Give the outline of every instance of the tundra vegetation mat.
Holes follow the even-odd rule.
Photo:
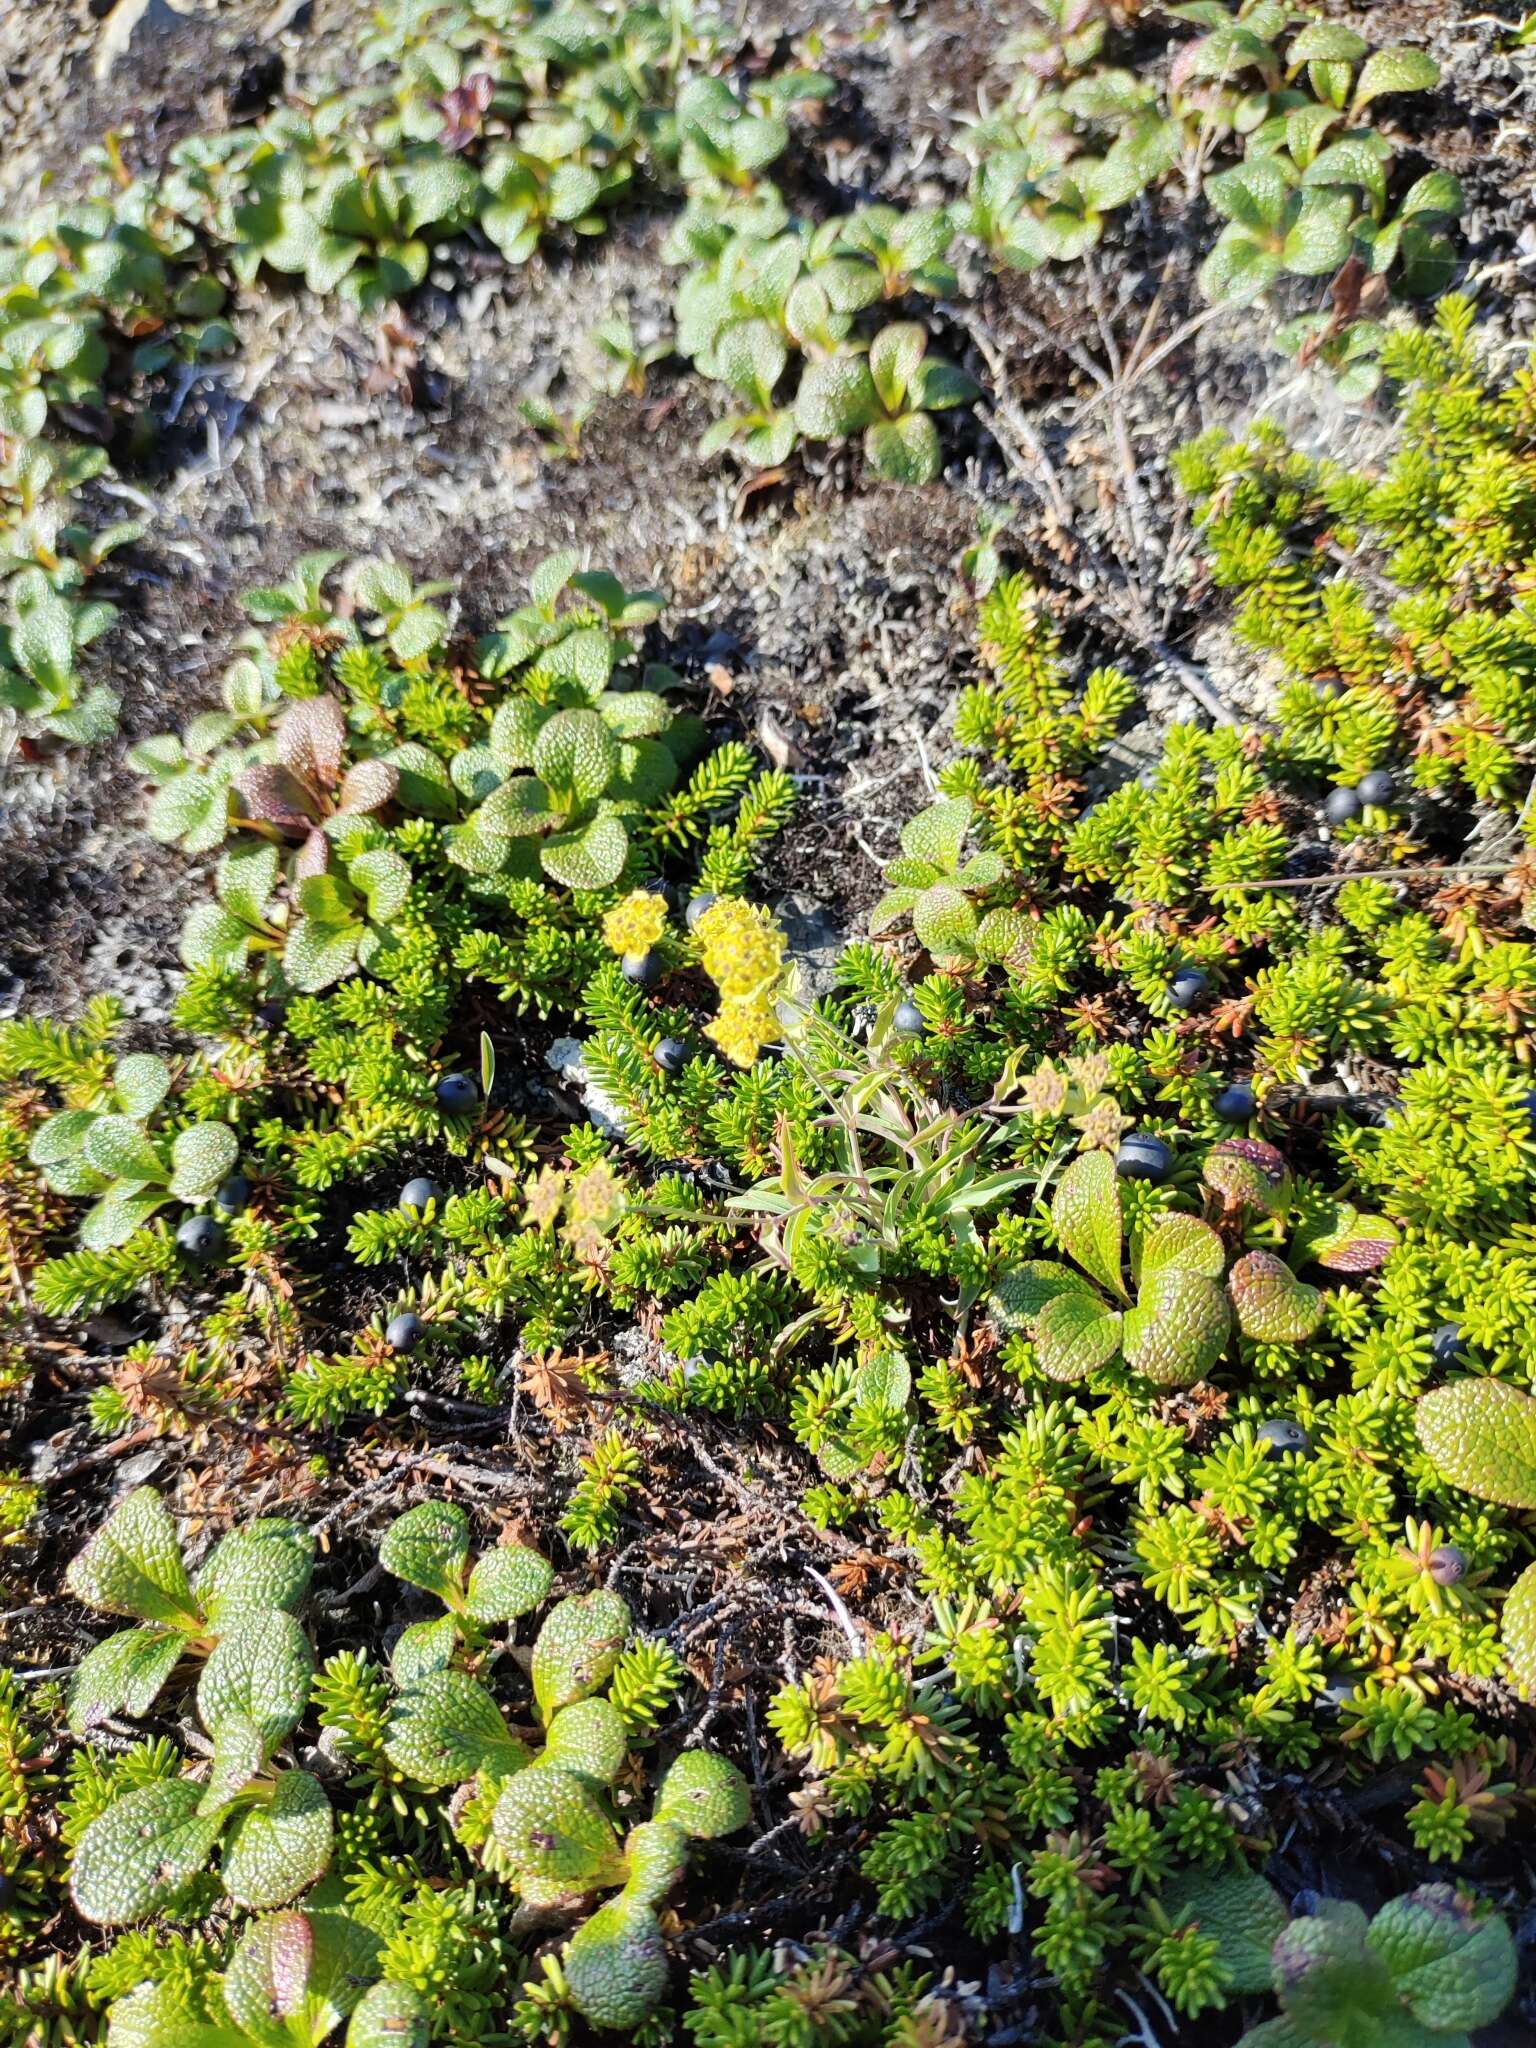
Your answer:
[[[1279,0],[861,0],[380,0],[37,0],[0,21],[0,698],[5,724],[0,1011],[0,2048],[577,2048],[607,2039],[681,2048],[1517,2048],[1536,2028],[1536,369],[1536,20],[1514,4],[1294,8]]]

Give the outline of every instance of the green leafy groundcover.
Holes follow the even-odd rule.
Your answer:
[[[1536,1338],[1529,1313],[1534,1132],[1528,866],[1458,858],[1480,818],[1524,827],[1534,642],[1524,599],[1536,512],[1528,374],[1493,377],[1462,301],[1384,354],[1402,392],[1396,453],[1372,475],[1296,455],[1273,433],[1198,441],[1179,460],[1238,631],[1285,662],[1275,721],[1255,730],[1171,728],[1154,772],[1088,801],[1088,777],[1137,693],[1120,670],[1077,671],[1029,584],[1006,579],[979,610],[988,679],[963,692],[938,799],[906,828],[872,938],[848,946],[833,993],[807,1003],[751,872],[793,794],[736,744],[711,750],[664,648],[665,599],[558,557],[478,643],[396,564],[307,556],[284,585],[252,594],[220,709],[136,750],[156,839],[219,864],[187,923],[175,1042],[120,1056],[114,1008],[0,1027],[0,1157],[13,1316],[73,1320],[132,1298],[159,1327],[87,1396],[93,1429],[216,1444],[231,1417],[263,1417],[296,1475],[367,1417],[400,1419],[420,1398],[503,1409],[516,1380],[556,1423],[601,1411],[559,1520],[512,1544],[430,1497],[386,1531],[377,1565],[413,1591],[403,1634],[343,1598],[315,1652],[312,1533],[300,1512],[245,1524],[209,1551],[148,1488],[105,1510],[66,1585],[93,1615],[120,1617],[68,1684],[4,1682],[0,1938],[23,1974],[14,2039],[205,2040],[564,2040],[579,2023],[659,2043],[821,2039],[904,2043],[986,2038],[987,1997],[900,1954],[909,1923],[986,1961],[1021,1943],[1046,1997],[1045,2040],[1098,2048],[1153,1997],[1261,2048],[1362,2039],[1451,2048],[1508,2003],[1514,1954],[1493,1898],[1436,1881],[1524,1817],[1519,1696],[1536,1686]],[[752,1746],[688,1747],[697,1674],[581,1568],[613,1553],[672,1416],[706,1413],[749,1449],[766,1424],[801,1446],[805,1516],[898,1570],[927,1603],[915,1634],[861,1628],[858,1574],[833,1599],[848,1651],[785,1670]],[[685,1980],[669,1944],[731,1897],[727,1848],[794,1823],[874,1917],[853,1946],[728,1950]],[[1423,1882],[1375,1915],[1324,1896],[1287,1902],[1262,1872],[1318,1785],[1363,1796]],[[505,1091],[530,1035],[575,1037],[590,1120],[521,1121]],[[640,1324],[655,1341],[622,1391],[590,1349]]]

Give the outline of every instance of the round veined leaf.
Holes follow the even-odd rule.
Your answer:
[[[179,1133],[172,1144],[170,1185],[173,1193],[183,1200],[197,1201],[209,1198],[230,1174],[237,1161],[239,1148],[235,1134],[229,1126],[220,1122],[208,1122],[195,1125]]]
[[[579,1929],[564,1953],[563,1970],[573,2006],[595,2027],[633,2033],[663,1996],[669,1983],[665,1941],[653,1910],[643,1902],[621,1896],[598,1908]]]
[[[1038,1260],[1025,1262],[1002,1276],[988,1304],[992,1317],[1006,1330],[1032,1331],[1041,1312],[1052,1299],[1063,1293],[1093,1295],[1088,1283],[1073,1269],[1053,1261]]]
[[[1260,1342],[1284,1344],[1299,1343],[1314,1334],[1324,1315],[1324,1301],[1318,1291],[1300,1280],[1280,1258],[1270,1252],[1256,1251],[1247,1254],[1234,1265],[1227,1284],[1243,1335]]]
[[[1163,1888],[1159,1899],[1175,1928],[1196,1925],[1201,1933],[1219,1939],[1221,1963],[1230,1976],[1229,1990],[1241,1996],[1262,1996],[1272,1989],[1272,1948],[1291,1917],[1284,1901],[1274,1887],[1257,1872],[1188,1870],[1177,1873]]]
[[[580,1777],[541,1761],[512,1778],[500,1795],[492,1820],[492,1835],[528,1905],[550,1905],[610,1886],[623,1876],[623,1861],[618,1833],[595,1792]]]
[[[141,1919],[168,1903],[204,1866],[223,1828],[222,1818],[198,1816],[201,1788],[187,1779],[178,1779],[140,1787],[124,1795],[88,1824],[77,1846],[71,1876],[71,1894],[81,1916],[100,1925],[120,1925]]]
[[[429,2048],[430,2026],[426,2005],[411,1986],[397,1982],[385,1982],[370,1986],[353,2012],[347,2029],[346,2048]]]
[[[209,1626],[217,1630],[244,1613],[269,1608],[295,1612],[308,1588],[313,1567],[316,1541],[306,1526],[283,1518],[261,1518],[227,1534],[215,1547],[194,1578],[195,1592]]]
[[[674,1823],[693,1839],[720,1837],[747,1825],[752,1805],[749,1786],[739,1770],[724,1757],[705,1749],[690,1749],[679,1755],[667,1772],[657,1793],[655,1819]]]
[[[1055,1380],[1069,1382],[1083,1379],[1114,1357],[1121,1348],[1123,1320],[1121,1312],[1108,1306],[1101,1297],[1086,1291],[1064,1291],[1046,1304],[1036,1319],[1034,1334],[1037,1360],[1042,1371]]]
[[[164,1099],[170,1088],[171,1074],[166,1062],[151,1054],[131,1054],[118,1061],[113,1074],[113,1091],[122,1110],[129,1116],[141,1120],[151,1115]]]
[[[66,1589],[83,1604],[104,1611],[194,1631],[201,1621],[186,1572],[175,1523],[159,1494],[147,1485],[127,1494],[71,1563],[65,1574]]]
[[[1490,1379],[1468,1379],[1428,1392],[1419,1401],[1415,1416],[1416,1432],[1426,1454],[1445,1480],[1479,1499],[1518,1509],[1536,1509],[1536,1399],[1505,1383]]]
[[[322,2042],[361,2001],[378,1967],[380,1939],[364,1922],[343,1911],[314,1908],[282,1912],[248,1925],[231,1957],[223,1981],[225,2002],[247,2040],[254,2040],[263,2048],[298,2048],[298,2043]]]
[[[330,1863],[334,1821],[328,1798],[317,1780],[301,1771],[287,1771],[278,1778],[268,1803],[241,1811],[230,1829],[221,1858],[221,1874],[227,1893],[237,1904],[257,1911],[283,1905],[319,1880]]]
[[[88,1653],[74,1673],[68,1696],[68,1724],[73,1734],[83,1738],[107,1719],[123,1714],[138,1718],[149,1711],[186,1647],[186,1637],[178,1631],[151,1625],[120,1631]]]
[[[1427,1885],[1388,1901],[1375,1915],[1365,1939],[1370,1948],[1387,1960],[1395,1996],[1419,2024],[1437,2034],[1456,2035],[1486,2026],[1501,2014],[1515,1992],[1518,1959],[1510,1932],[1498,1913],[1480,1915],[1449,1885]]]
[[[573,808],[572,802],[591,802],[604,793],[619,762],[618,744],[599,713],[588,710],[567,710],[559,713],[541,729],[534,747],[533,769],[563,808]]]
[[[553,1566],[539,1554],[522,1545],[506,1545],[488,1552],[478,1560],[470,1575],[465,1604],[467,1613],[482,1622],[510,1621],[530,1612],[547,1597],[554,1578]]]
[[[1120,1198],[1113,1160],[1107,1152],[1096,1150],[1076,1156],[1064,1171],[1052,1201],[1052,1222],[1059,1246],[1094,1279],[1116,1296],[1124,1297],[1121,1264],[1123,1225]]]
[[[558,1711],[550,1724],[541,1763],[569,1772],[595,1787],[612,1784],[622,1770],[629,1746],[625,1725],[616,1708],[607,1700],[597,1698],[578,1701]]]
[[[1216,1282],[1198,1273],[1172,1268],[1156,1274],[1124,1321],[1124,1350],[1127,1363],[1145,1377],[1163,1386],[1191,1386],[1214,1366],[1224,1350],[1230,1330],[1230,1312],[1225,1294]]]
[[[561,1601],[542,1626],[534,1647],[532,1663],[533,1684],[540,1716],[546,1723],[561,1708],[596,1691],[612,1673],[632,1625],[627,1604],[617,1594],[601,1589]]]
[[[96,1117],[85,1134],[82,1149],[85,1160],[96,1170],[109,1178],[134,1184],[163,1183],[167,1177],[165,1164],[135,1118],[126,1115],[107,1114]]]
[[[572,889],[596,889],[608,886],[618,879],[628,852],[629,838],[622,820],[605,814],[578,831],[555,835],[544,842],[539,852],[544,871],[554,880]]]
[[[301,1625],[289,1614],[274,1608],[241,1615],[234,1619],[208,1657],[198,1686],[197,1706],[205,1728],[216,1736],[220,1721],[231,1715],[250,1720],[272,1746],[298,1724],[307,1705],[314,1672],[313,1652]]]
[[[471,1545],[466,1510],[454,1503],[425,1501],[396,1519],[385,1533],[379,1548],[379,1562],[393,1575],[455,1606],[462,1599],[464,1575]]]
[[[518,1771],[528,1760],[528,1750],[512,1736],[499,1707],[485,1688],[464,1672],[449,1669],[432,1672],[400,1695],[390,1712],[384,1747],[391,1763],[407,1777],[430,1787],[464,1783],[483,1768],[499,1775]]]
[[[1138,1272],[1139,1281],[1144,1285],[1160,1270],[1176,1268],[1201,1274],[1208,1279],[1219,1279],[1224,1272],[1226,1252],[1218,1233],[1198,1218],[1179,1212],[1166,1212],[1149,1224],[1141,1239]]]
[[[453,1614],[445,1614],[433,1620],[411,1624],[402,1630],[390,1654],[390,1673],[396,1685],[403,1688],[413,1686],[434,1673],[450,1667],[459,1642],[459,1623]]]
[[[1510,1669],[1518,1685],[1528,1697],[1536,1693],[1536,1565],[1530,1565],[1518,1578],[1506,1599],[1502,1619],[1502,1641]]]

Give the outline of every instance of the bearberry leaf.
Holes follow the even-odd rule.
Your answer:
[[[1093,1279],[1122,1299],[1125,1293],[1121,1272],[1123,1226],[1120,1200],[1113,1159],[1101,1149],[1077,1155],[1065,1169],[1052,1201],[1052,1220],[1058,1243]]]
[[[70,1892],[82,1917],[102,1925],[118,1925],[142,1919],[168,1903],[205,1865],[223,1827],[223,1818],[200,1816],[201,1787],[183,1778],[138,1787],[113,1803],[85,1827],[75,1852]]]
[[[594,800],[604,793],[618,764],[618,745],[601,716],[592,710],[569,710],[558,713],[540,731],[534,746],[533,768],[563,809],[571,809],[578,803]]]
[[[938,873],[950,873],[957,867],[974,812],[974,806],[968,798],[952,798],[933,803],[906,823],[899,837],[903,852],[909,858],[929,862]]]
[[[465,1510],[453,1503],[429,1501],[407,1511],[390,1526],[380,1544],[379,1561],[389,1573],[438,1597],[451,1607],[461,1606],[470,1548],[469,1522]]]
[[[313,1651],[300,1624],[290,1615],[277,1608],[239,1614],[210,1653],[198,1685],[197,1706],[204,1725],[215,1737],[225,1717],[241,1717],[257,1727],[270,1748],[298,1724],[307,1705],[314,1671]]]
[[[1519,1509],[1536,1509],[1536,1399],[1508,1384],[1490,1379],[1470,1379],[1430,1391],[1418,1403],[1415,1419],[1420,1445],[1445,1480],[1479,1499]]]
[[[73,1675],[68,1698],[68,1725],[75,1736],[84,1737],[106,1720],[121,1714],[137,1717],[147,1714],[186,1648],[186,1637],[178,1630],[151,1625],[119,1631],[87,1654]]]
[[[431,1620],[407,1625],[397,1639],[390,1654],[390,1673],[396,1684],[402,1687],[413,1686],[432,1673],[449,1668],[459,1643],[459,1624],[452,1613]]]
[[[148,1486],[128,1493],[68,1567],[65,1582],[68,1591],[85,1606],[195,1632],[201,1620],[186,1572],[175,1524],[158,1493]]]
[[[529,1612],[546,1598],[553,1581],[553,1566],[539,1554],[522,1545],[507,1545],[483,1554],[470,1574],[465,1605],[468,1614],[483,1622],[511,1621]]]
[[[330,1863],[334,1823],[328,1798],[318,1781],[303,1771],[287,1771],[278,1777],[268,1804],[243,1810],[237,1817],[225,1842],[220,1871],[226,1890],[236,1904],[258,1911],[283,1905],[319,1880]]]
[[[975,911],[962,890],[947,882],[939,882],[922,891],[912,908],[913,930],[919,941],[938,962],[963,959],[969,955],[977,923]]]
[[[942,454],[937,428],[926,412],[915,411],[904,414],[900,419],[875,423],[866,430],[864,443],[867,460],[875,474],[888,481],[914,485],[930,484],[941,474]]]
[[[432,1672],[400,1695],[391,1710],[384,1746],[391,1763],[406,1776],[430,1788],[463,1783],[483,1770],[498,1777],[520,1771],[529,1760],[528,1750],[511,1734],[499,1707],[485,1688],[465,1673],[451,1669]]]

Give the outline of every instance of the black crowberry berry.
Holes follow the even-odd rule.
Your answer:
[[[699,921],[718,899],[714,893],[702,892],[692,897],[688,902],[685,913],[685,922],[690,930],[696,927]]]
[[[1190,1011],[1202,1000],[1209,988],[1209,978],[1201,969],[1187,968],[1179,971],[1169,984],[1169,998],[1176,1008],[1183,1011]]]
[[[423,1332],[423,1325],[419,1316],[409,1311],[395,1315],[386,1327],[386,1341],[392,1350],[401,1353],[410,1352],[418,1342]]]
[[[1269,1445],[1277,1452],[1305,1452],[1311,1449],[1311,1441],[1305,1429],[1292,1418],[1282,1417],[1265,1420],[1256,1431],[1258,1441]]]
[[[439,1198],[439,1190],[436,1183],[427,1176],[419,1176],[411,1180],[402,1188],[399,1198],[399,1206],[405,1210],[422,1211]]]
[[[621,961],[621,972],[625,979],[641,989],[651,989],[661,976],[661,963],[654,951],[641,954],[625,954]]]
[[[214,1199],[216,1207],[228,1215],[238,1214],[247,1206],[251,1193],[251,1183],[247,1177],[238,1173],[229,1177],[217,1190]]]
[[[1341,785],[1331,791],[1324,804],[1324,815],[1329,825],[1338,827],[1358,819],[1364,807],[1359,792],[1354,787]]]
[[[1252,1086],[1245,1082],[1236,1082],[1223,1089],[1215,1099],[1213,1105],[1214,1113],[1225,1122],[1234,1123],[1246,1122],[1254,1116],[1256,1104]]]
[[[1160,1185],[1168,1179],[1173,1167],[1173,1152],[1165,1141],[1152,1134],[1133,1134],[1122,1141],[1115,1158],[1115,1170],[1122,1178],[1149,1182]]]
[[[655,1045],[653,1056],[658,1067],[667,1074],[674,1075],[681,1072],[689,1059],[689,1049],[685,1041],[675,1038],[664,1038]]]
[[[217,1257],[223,1245],[224,1235],[222,1228],[216,1220],[206,1215],[188,1217],[179,1227],[176,1234],[177,1247],[188,1257],[199,1263],[206,1263]]]
[[[1378,807],[1391,806],[1395,795],[1395,782],[1391,774],[1383,770],[1374,770],[1362,777],[1357,787],[1362,803]]]
[[[1464,1578],[1468,1569],[1468,1561],[1463,1551],[1455,1545],[1443,1545],[1432,1550],[1427,1561],[1429,1575],[1436,1584],[1442,1587],[1454,1586]]]
[[[923,1036],[926,1028],[923,1016],[918,1007],[912,1001],[904,1001],[897,1007],[892,1019],[892,1027],[897,1034],[905,1037],[916,1038]]]
[[[436,1100],[443,1111],[450,1115],[464,1115],[472,1111],[478,1103],[479,1091],[475,1082],[468,1074],[451,1073],[442,1077],[435,1087]]]
[[[1464,1357],[1463,1329],[1459,1323],[1447,1322],[1434,1331],[1430,1340],[1432,1358],[1436,1364],[1447,1367],[1457,1363]]]

